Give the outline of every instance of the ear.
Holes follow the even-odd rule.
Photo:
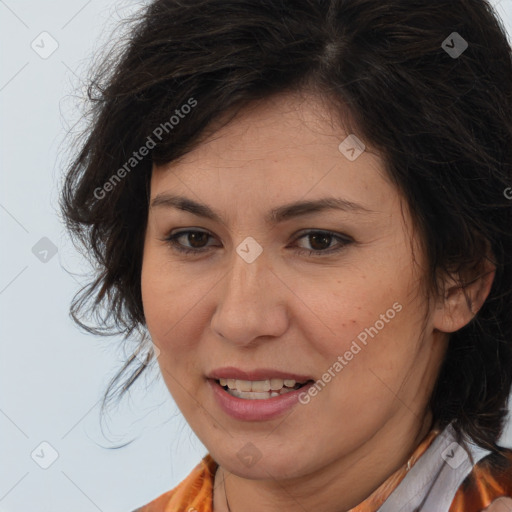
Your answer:
[[[487,256],[483,261],[461,274],[455,275],[451,274],[441,279],[441,288],[445,292],[437,299],[436,308],[433,314],[433,327],[439,331],[449,333],[454,332],[464,327],[472,320],[483,305],[489,294],[495,277],[496,267]]]

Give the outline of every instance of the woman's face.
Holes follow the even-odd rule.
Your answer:
[[[407,453],[415,438],[429,423],[427,404],[446,345],[446,335],[436,330],[438,306],[427,308],[420,281],[426,267],[409,212],[397,189],[385,177],[383,161],[367,149],[361,153],[350,138],[339,148],[347,135],[330,117],[328,108],[316,98],[284,94],[254,104],[190,153],[174,163],[153,168],[151,197],[142,268],[142,294],[147,327],[160,353],[158,360],[165,383],[186,419],[214,458],[231,472],[248,478],[297,477],[311,474],[341,460],[352,464],[385,443]],[[291,393],[292,380],[317,382]],[[219,385],[227,383],[237,390],[228,392]]]

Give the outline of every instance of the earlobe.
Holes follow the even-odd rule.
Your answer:
[[[439,297],[433,319],[434,323],[434,328],[442,332],[450,333],[459,330],[468,324],[476,315],[483,305],[491,290],[495,276],[496,268],[487,258],[484,263],[478,266],[479,273],[473,272],[473,278],[464,282],[461,278],[457,279],[452,276],[448,277],[444,280],[444,295]]]

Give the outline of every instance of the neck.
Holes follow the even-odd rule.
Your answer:
[[[222,467],[218,468],[215,477],[214,512],[257,512],[264,510],[271,512],[282,512],[295,511],[299,508],[329,512],[348,511],[362,502],[386,481],[390,476],[406,467],[411,454],[430,431],[432,424],[431,414],[427,413],[421,420],[404,427],[404,418],[401,418],[400,429],[391,424],[386,425],[361,447],[339,460],[317,472],[292,479],[280,480],[273,478],[262,480],[253,480],[240,477]]]

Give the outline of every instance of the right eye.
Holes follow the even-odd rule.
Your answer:
[[[201,245],[209,239],[207,238],[213,238],[210,234],[205,231],[193,230],[184,230],[167,236],[164,240],[170,245],[172,249],[185,254],[192,253],[203,253],[208,251],[207,245]],[[182,239],[188,241],[190,245],[184,245],[179,241]]]

